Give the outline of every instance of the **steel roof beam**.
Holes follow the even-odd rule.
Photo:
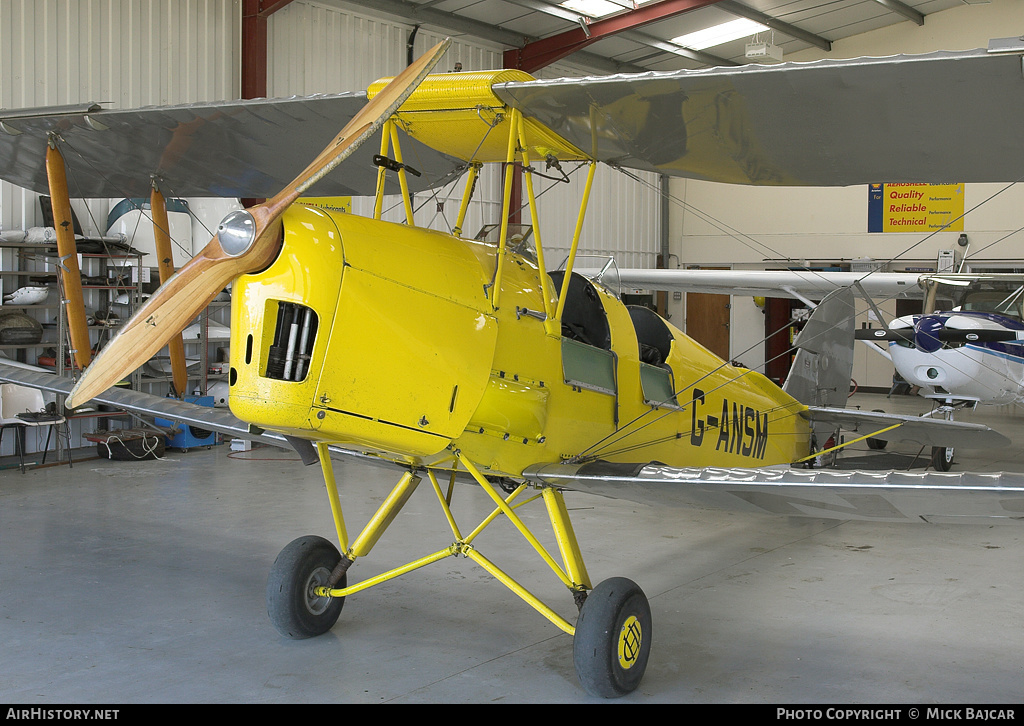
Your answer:
[[[574,23],[578,23],[580,18],[584,18],[588,23],[593,20],[592,16],[587,15],[552,3],[545,2],[542,0],[505,0],[505,2],[561,19]]]
[[[636,31],[624,31],[618,36],[640,44],[671,54],[684,57],[707,66],[722,66],[737,65],[733,62],[704,52],[693,50],[665,40]],[[505,0],[506,2],[539,12],[587,27],[596,19],[592,17],[542,0]],[[655,54],[647,57],[652,58],[660,54]]]
[[[899,14],[912,21],[919,26],[923,26],[925,17],[922,13],[898,0],[874,0],[879,4],[894,12]]]
[[[611,16],[559,34],[528,43],[524,47],[505,51],[505,68],[518,68],[528,72],[537,70],[579,51],[598,40],[703,7],[717,4],[723,0],[663,0],[627,12]]]
[[[831,51],[831,41],[756,10],[733,0],[721,0],[716,6],[734,15],[752,20],[796,39],[801,40],[826,51]],[[887,4],[896,0],[877,0],[883,4]]]
[[[620,37],[642,44],[661,51],[689,59],[707,66],[731,66],[742,65],[733,61],[704,52],[690,49],[671,42],[662,40],[638,31],[624,31]]]
[[[358,8],[371,8],[403,18],[407,22],[421,21],[442,29],[464,33],[517,48],[536,40],[535,38],[497,26],[463,17],[444,11],[427,8],[408,0],[358,0]],[[583,51],[574,58],[574,62],[602,73],[637,72],[649,70],[630,63],[620,63],[605,57]]]

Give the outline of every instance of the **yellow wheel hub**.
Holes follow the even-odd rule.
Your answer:
[[[636,662],[641,650],[643,635],[640,622],[635,616],[631,616],[623,623],[618,640],[618,658],[620,667],[625,670],[630,669]]]

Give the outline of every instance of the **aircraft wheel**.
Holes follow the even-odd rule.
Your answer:
[[[330,541],[316,535],[308,535],[294,540],[279,553],[272,567],[267,581],[266,596],[268,614],[272,623],[281,634],[294,639],[302,639],[322,634],[331,629],[340,615],[345,598],[318,597],[313,592],[314,588],[325,584],[341,557],[337,549]],[[346,587],[347,576],[342,578],[339,587]]]
[[[932,447],[931,464],[936,471],[948,472],[953,464],[954,452],[954,447]]]
[[[573,646],[574,665],[581,684],[590,694],[607,698],[622,696],[631,692],[637,688],[645,672],[650,652],[652,633],[651,611],[646,596],[637,584],[625,578],[611,578],[602,582],[589,593],[577,621]]]

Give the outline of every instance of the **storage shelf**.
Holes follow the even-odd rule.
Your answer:
[[[129,303],[121,309],[126,320],[139,301],[141,285],[131,281],[132,269],[141,270],[142,253],[83,252],[79,254],[85,303],[89,309],[109,309],[117,295],[128,292]],[[27,305],[8,304],[0,306],[0,314],[4,309],[22,311],[43,319],[44,339],[32,344],[16,343],[0,344],[1,351],[26,351],[18,357],[36,365],[39,351],[49,348],[55,349],[56,366],[41,367],[54,373],[70,374],[73,368],[66,360],[68,356],[67,330],[62,303],[58,297],[58,302]],[[56,242],[49,241],[44,243],[0,243],[0,249],[6,252],[4,260],[10,267],[23,268],[39,267],[44,269],[3,269],[0,273],[6,280],[5,289],[12,285],[20,287],[30,279],[58,290],[61,277]],[[90,345],[101,347],[123,325],[121,320],[117,325],[89,325]],[[94,419],[101,422],[131,416],[125,410],[68,413],[68,419]],[[58,405],[62,405],[64,397],[57,395]],[[139,377],[133,373],[133,379],[138,387]],[[56,323],[52,311],[57,311]]]
[[[55,341],[41,341],[37,343],[25,344],[0,344],[0,350],[11,350],[26,349],[39,348],[54,347],[58,345]]]

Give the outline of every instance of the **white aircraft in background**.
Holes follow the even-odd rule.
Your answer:
[[[921,396],[937,402],[937,407],[925,415],[951,419],[958,408],[1024,402],[1024,276],[1017,274],[839,272],[802,270],[756,271],[743,270],[629,269],[617,271],[619,283],[626,288],[796,298],[814,308],[817,300],[838,287],[853,286],[869,302],[882,326],[856,329],[856,338],[867,342],[892,362],[897,372],[909,385],[919,387]],[[886,324],[873,299],[922,298],[922,313],[898,317]],[[937,470],[948,471],[953,461],[953,447],[933,447],[932,464]],[[869,439],[871,448],[884,448],[885,440]]]

